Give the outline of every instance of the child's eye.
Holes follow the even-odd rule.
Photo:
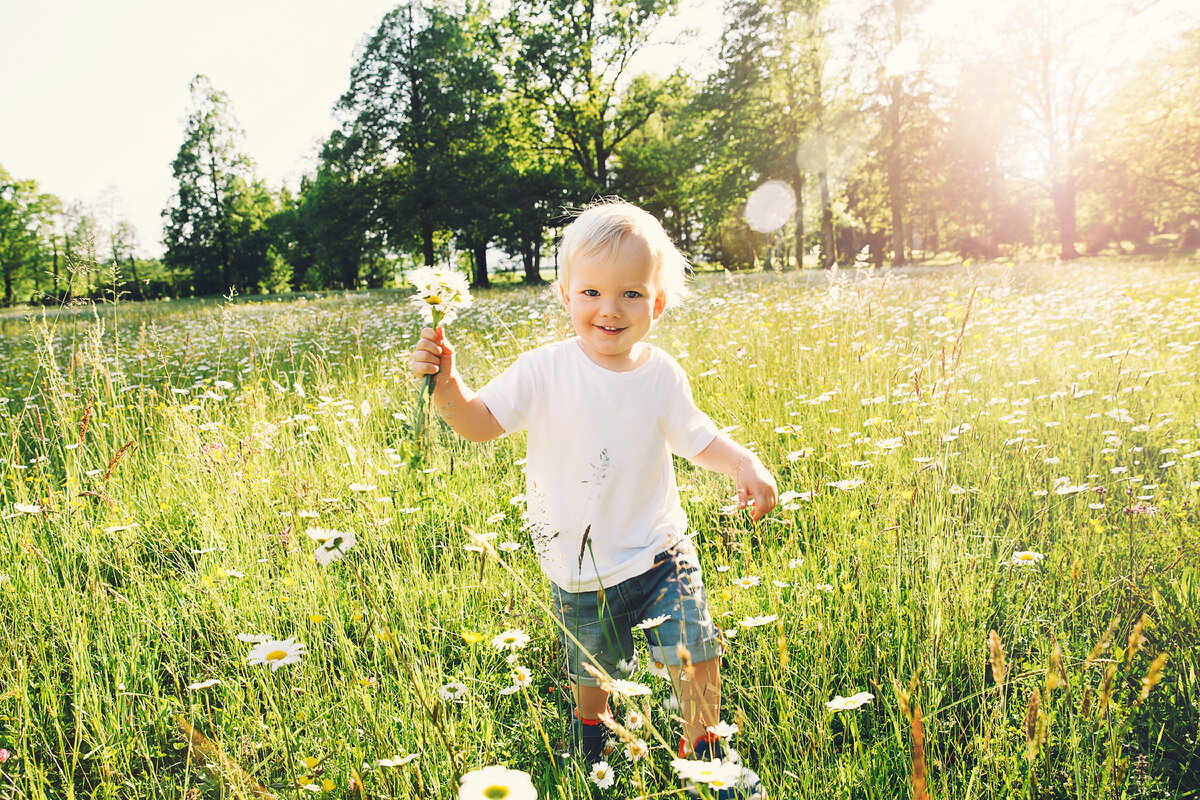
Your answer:
[[[628,299],[636,299],[641,297],[641,293],[635,290],[628,290],[624,292],[624,297]]]
[[[586,289],[582,291],[583,295],[592,297],[599,296],[599,292],[594,289]]]

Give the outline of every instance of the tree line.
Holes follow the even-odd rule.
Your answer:
[[[1108,56],[1138,31],[1140,11],[1126,3],[1017,0],[995,45],[982,42],[969,59],[946,55],[923,19],[925,0],[727,0],[720,52],[708,76],[634,74],[631,65],[676,4],[671,0],[511,0],[500,14],[478,0],[408,0],[391,9],[361,46],[314,170],[294,189],[273,190],[257,176],[228,97],[201,74],[194,79],[184,140],[171,166],[177,189],[164,212],[163,259],[138,260],[130,223],[63,202],[0,169],[0,268],[6,305],[38,297],[57,301],[104,291],[116,282],[135,297],[392,286],[409,266],[450,261],[469,271],[475,285],[488,285],[496,253],[528,282],[539,282],[565,211],[599,196],[620,195],[654,212],[694,261],[733,268],[830,266],[866,255],[876,264],[904,265],[942,252],[973,259],[1035,253],[1069,259],[1086,252],[1195,251],[1200,239],[1200,26],[1180,27],[1171,42],[1115,72]],[[767,179],[786,182],[798,200],[793,218],[775,234],[756,233],[742,217],[747,194]]]

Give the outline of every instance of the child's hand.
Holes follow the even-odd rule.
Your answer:
[[[454,365],[454,349],[445,338],[444,329],[440,327],[435,330],[430,328],[424,328],[421,332],[420,338],[414,349],[411,360],[411,372],[418,377],[442,373],[449,375],[453,373]]]
[[[739,507],[749,507],[752,520],[759,521],[777,506],[777,486],[774,478],[757,457],[750,455],[739,462],[735,476]]]

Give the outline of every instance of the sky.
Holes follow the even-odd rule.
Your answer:
[[[147,256],[161,255],[161,213],[172,193],[171,163],[181,145],[189,104],[189,83],[196,74],[206,74],[215,88],[227,94],[244,135],[245,152],[255,161],[258,174],[275,190],[285,183],[295,189],[302,174],[313,171],[320,140],[335,127],[331,109],[348,84],[357,44],[371,33],[396,0],[212,0],[189,4],[165,0],[0,0],[0,164],[15,178],[36,180],[41,191],[90,204],[104,227],[113,215],[132,221],[138,232],[138,253]],[[684,0],[688,25],[709,21],[705,34],[684,53],[679,46],[655,45],[643,60],[644,68],[670,70],[677,62],[701,59],[713,50],[721,32],[716,0]],[[679,23],[664,26],[661,39],[676,39]]]

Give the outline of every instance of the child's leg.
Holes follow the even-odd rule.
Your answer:
[[[707,727],[718,723],[720,719],[721,688],[720,683],[720,656],[693,664],[689,667],[672,666],[672,683],[678,690],[684,724],[683,735],[689,752],[696,741],[705,736]],[[686,676],[687,680],[680,680]]]
[[[600,687],[584,686],[571,682],[571,687],[578,715],[581,720],[596,720],[607,710],[609,693]]]

